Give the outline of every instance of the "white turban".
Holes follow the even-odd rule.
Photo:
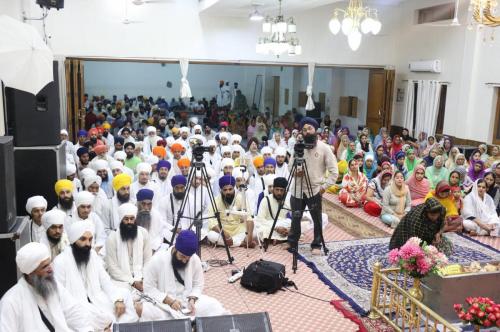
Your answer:
[[[278,156],[282,156],[286,157],[286,153],[287,153],[286,149],[283,147],[277,147],[275,150],[275,155]]]
[[[68,131],[65,129],[61,129],[60,131],[60,135],[61,134],[68,136]]]
[[[125,204],[121,204],[118,209],[118,213],[120,222],[122,221],[125,216],[136,216],[138,208],[137,209],[136,205],[129,203],[123,203]]]
[[[52,226],[53,225],[64,225],[66,217],[65,213],[58,209],[53,209],[43,214],[41,219],[43,226],[46,230]]]
[[[263,176],[263,178],[264,184],[267,190],[267,187],[273,185],[275,177],[277,177],[273,174],[267,174]]]
[[[115,158],[113,159],[120,160],[125,160],[126,158],[127,157],[125,152],[123,151],[116,151],[113,156]]]
[[[110,165],[110,169],[112,170],[119,169],[123,171],[124,170],[124,166],[120,161],[114,160],[109,163]]]
[[[230,158],[223,158],[221,162],[221,170],[223,170],[225,166],[230,166],[234,167],[234,160]]]
[[[222,146],[221,149],[221,154],[224,155],[224,153],[230,152],[229,153],[233,152],[232,151],[232,148],[229,146]]]
[[[266,146],[262,148],[261,151],[262,154],[272,154],[273,151],[272,151],[271,147],[267,146]]]
[[[244,156],[243,155],[245,152],[243,148],[239,145],[232,145],[231,149],[232,151],[233,152],[238,151],[240,152],[240,156]]]
[[[150,174],[152,170],[152,168],[150,164],[148,163],[142,162],[138,164],[137,163],[136,170],[137,174],[139,174],[144,172],[148,174]]]
[[[187,127],[181,127],[180,130],[181,135],[183,133],[189,133],[189,128]]]
[[[170,136],[166,138],[167,146],[169,147],[173,146],[171,145],[174,144],[175,140],[175,138],[171,136]]]
[[[108,168],[108,163],[107,161],[102,159],[97,159],[99,160],[95,160],[92,164],[92,167],[96,172],[100,170],[104,170]]]
[[[241,142],[242,138],[239,134],[236,134],[232,135],[230,144],[234,144],[232,143],[236,141],[239,143]]]
[[[75,204],[78,208],[81,205],[92,205],[94,201],[95,197],[93,194],[87,191],[82,191],[78,193],[75,198]]]
[[[249,176],[248,172],[242,172],[241,168],[237,167],[233,170],[232,175],[235,179],[239,178],[243,178],[246,182]]]
[[[204,137],[200,134],[194,134],[196,135],[192,135],[191,138],[193,140],[197,140],[203,144],[205,144],[206,141]]]
[[[165,125],[167,124],[167,120],[162,118],[162,119],[159,120],[159,124],[162,125],[162,124]]]
[[[87,191],[92,184],[97,183],[99,187],[101,185],[102,181],[101,177],[96,175],[92,175],[85,177],[83,181],[86,189]]]
[[[152,132],[152,133],[156,133],[156,128],[153,126],[148,126],[146,129],[146,133],[147,135]]]
[[[202,131],[202,129],[201,125],[198,125],[198,124],[194,126],[193,129],[194,131],[198,130]]]
[[[91,176],[96,175],[96,171],[90,168],[85,168],[80,171],[80,178],[83,179],[89,176]]]
[[[66,176],[68,176],[72,175],[76,173],[76,167],[75,165],[70,163],[66,163]]]
[[[198,124],[199,120],[198,121],[198,117],[191,117],[189,121],[195,124]]]
[[[221,132],[223,133],[219,133],[219,139],[220,139],[224,138],[229,139],[229,134],[226,132]]]
[[[146,159],[145,161],[151,165],[153,165],[158,164],[159,160],[159,158],[157,156],[153,155],[147,155],[145,159]]]
[[[33,209],[36,208],[47,208],[47,203],[46,199],[42,196],[33,196],[29,198],[26,203],[26,209],[27,213],[31,215]]]
[[[36,242],[30,242],[22,247],[17,253],[16,258],[16,263],[20,271],[24,274],[29,274],[36,270],[40,264],[42,262],[48,259],[50,259],[51,255],[47,246],[43,244]]]
[[[208,139],[207,146],[217,146],[217,142],[214,140],[209,140]]]
[[[68,238],[71,244],[75,243],[78,240],[82,237],[85,232],[90,232],[93,236],[95,231],[95,230],[92,222],[88,220],[80,220],[72,223],[67,231]]]

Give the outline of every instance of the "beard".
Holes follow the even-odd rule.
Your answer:
[[[73,256],[78,267],[82,265],[86,265],[88,262],[90,258],[91,248],[91,246],[85,246],[81,247],[76,244],[77,243],[72,243],[74,244],[71,244]]]
[[[277,165],[278,167],[282,167],[284,163],[285,162],[278,162],[277,160]]]
[[[134,152],[126,152],[127,158],[128,159],[130,159],[134,157]]]
[[[51,244],[56,245],[61,241],[61,237],[57,238],[50,236],[48,233],[46,234],[48,239]]]
[[[96,144],[97,142],[97,137],[92,137],[91,136],[90,141],[92,144]]]
[[[229,205],[232,204],[233,201],[235,197],[235,196],[234,192],[233,194],[223,195],[222,196],[224,202]]]
[[[137,236],[138,229],[137,224],[126,224],[122,222],[120,224],[120,234],[121,238],[123,241],[134,240]]]
[[[117,198],[118,199],[120,203],[125,203],[129,202],[130,196],[129,192],[128,194],[122,194],[118,191],[116,194]]]
[[[102,182],[108,182],[109,178],[109,176],[107,173],[105,176],[101,176]]]
[[[184,269],[187,264],[187,262],[185,263],[181,260],[178,259],[176,254],[173,250],[172,253],[172,264],[175,269]]]
[[[65,198],[58,197],[58,201],[61,206],[64,210],[68,210],[72,209],[73,205],[73,196]]]
[[[317,135],[315,134],[308,134],[304,136],[304,142],[307,144],[316,145],[317,141]]]
[[[173,192],[173,197],[174,195],[175,199],[179,200],[183,200],[185,196],[185,191],[183,192]]]
[[[273,197],[279,202],[281,202],[283,199],[283,195],[279,196],[276,196],[273,192]]]
[[[30,277],[32,285],[35,290],[35,292],[39,294],[43,299],[47,299],[53,294],[58,291],[57,290],[57,284],[52,273],[50,275],[43,277],[36,275],[32,275],[34,276]]]
[[[137,213],[136,222],[137,225],[142,227],[149,231],[151,223],[151,212],[146,210],[142,210],[144,211],[140,211]]]

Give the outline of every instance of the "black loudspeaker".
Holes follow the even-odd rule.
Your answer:
[[[14,154],[13,137],[7,136],[0,136],[0,233],[8,233],[14,224],[16,219],[16,200],[14,180]]]
[[[144,331],[165,332],[169,332],[173,331],[178,332],[192,332],[192,327],[190,319],[181,319],[177,320],[173,320],[153,321],[133,323],[129,323],[113,324],[113,332],[139,332]]]
[[[2,267],[2,273],[0,273],[0,298],[13,286],[17,283],[18,277],[17,271],[17,266],[15,260],[16,254],[19,247],[19,240],[14,240],[10,237],[0,237],[0,252],[2,253],[0,256],[0,263]]]
[[[54,189],[55,182],[60,179],[66,178],[66,163],[65,144],[63,143],[57,146],[27,147],[14,147],[14,156],[16,168],[15,173],[15,181],[17,208],[19,215],[26,215],[25,205],[28,198],[35,195],[41,195],[48,201],[48,210],[57,204],[57,199]]]
[[[230,332],[234,331],[243,332],[271,332],[272,330],[268,314],[267,312],[258,313],[235,315],[231,315],[208,317],[204,317],[196,318],[196,332]]]
[[[64,0],[36,0],[36,2],[40,7],[49,9],[54,8],[55,8],[58,10],[64,8]]]
[[[36,96],[30,93],[12,88],[5,87],[5,95],[7,115],[7,135],[14,136],[14,143],[16,147],[39,146],[59,145],[60,141],[60,109],[57,66],[57,61],[53,61],[53,67],[54,81],[47,84]]]

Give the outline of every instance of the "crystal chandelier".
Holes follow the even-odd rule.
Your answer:
[[[259,38],[259,39],[256,45],[256,52],[260,54],[272,54],[278,57],[282,54],[286,53],[290,56],[298,55],[302,54],[302,48],[296,35],[297,28],[293,18],[285,19],[282,13],[281,0],[279,0],[279,15],[273,18],[267,16],[264,22],[263,21],[262,29],[266,36]]]
[[[500,26],[500,15],[497,15],[498,0],[471,0],[469,6],[468,11],[469,9],[468,29],[471,30],[476,26],[481,30],[483,30],[483,42],[487,42],[486,30],[482,29],[486,27],[493,28]],[[490,42],[494,42],[495,38],[493,29],[491,29],[491,33],[489,38]]]
[[[353,51],[357,50],[361,44],[362,34],[372,33],[374,36],[380,32],[382,25],[378,18],[378,14],[376,9],[372,9],[368,7],[364,7],[362,0],[350,0],[347,9],[336,8],[334,11],[334,16],[329,23],[329,30],[336,36],[340,30],[348,37],[348,44]],[[343,14],[342,23],[339,19],[339,14]]]

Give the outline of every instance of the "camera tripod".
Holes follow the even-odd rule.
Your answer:
[[[295,198],[303,201],[306,199],[310,199],[314,196],[306,162],[303,155],[304,151],[303,149],[295,149],[295,157],[293,163],[292,168],[288,177],[288,183],[282,200],[279,204],[278,209],[274,218],[272,226],[267,239],[271,239],[280,213],[284,206],[285,201],[291,187],[292,181],[293,179],[293,193],[295,196],[298,192],[301,196]],[[305,203],[303,207],[307,206],[308,209],[292,210],[292,226],[295,222],[300,224],[303,213],[307,211],[312,211],[313,213],[317,209],[316,204]],[[301,234],[296,234],[297,240],[292,243],[292,247],[290,249],[293,255],[292,268],[294,273],[296,273],[297,267],[298,243]],[[321,214],[319,221],[312,218],[314,223],[319,222],[321,241],[325,255],[329,252],[325,244],[322,227]],[[267,251],[268,243],[270,241],[264,241],[264,250]],[[304,181],[306,188],[307,192],[304,192]],[[297,172],[304,173],[300,177]]]
[[[188,175],[187,182],[186,193],[181,204],[174,227],[170,243],[173,246],[174,241],[181,218],[191,219],[192,221],[188,229],[191,229],[194,225],[196,234],[198,239],[198,244],[201,240],[201,230],[203,225],[203,221],[215,217],[217,220],[228,259],[229,265],[234,261],[234,257],[232,257],[227,243],[220,217],[220,211],[218,211],[213,192],[209,180],[205,165],[201,160],[203,159],[203,155],[194,154],[194,159],[191,163],[190,171]],[[197,211],[196,197],[197,193],[196,188],[194,190],[194,212],[193,214],[194,218],[184,216],[184,212],[189,198],[189,193],[192,187],[193,180],[196,181],[195,176],[197,172],[201,172],[202,179],[207,185],[207,190],[211,206],[214,212],[214,216],[209,216],[203,217],[202,212],[203,208],[200,203],[200,210]],[[200,189],[200,202],[203,203],[203,188]],[[201,246],[198,246],[197,255],[201,258]],[[203,183],[199,185],[203,187]]]

